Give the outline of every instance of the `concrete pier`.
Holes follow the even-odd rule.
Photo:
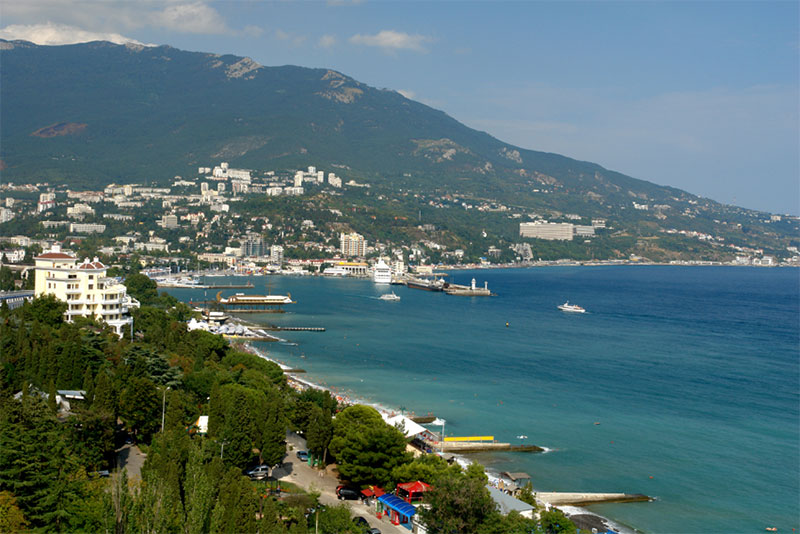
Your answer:
[[[537,492],[535,497],[539,500],[554,506],[568,505],[577,506],[583,506],[600,503],[650,502],[654,499],[650,497],[642,494],[611,493],[582,493],[560,492]]]
[[[483,442],[472,441],[452,442],[445,441],[443,445],[443,452],[459,453],[476,452],[489,452],[500,451],[523,452],[542,452],[545,450],[538,446],[525,444],[513,445],[509,443]]]

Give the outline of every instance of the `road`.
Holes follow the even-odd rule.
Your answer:
[[[127,476],[129,480],[141,480],[141,469],[147,456],[134,444],[128,443],[116,450],[116,466],[120,470],[127,468]]]
[[[294,434],[289,434],[287,441],[291,446],[283,467],[275,470],[274,476],[280,480],[287,481],[302,487],[307,490],[315,490],[321,493],[319,500],[324,505],[336,505],[342,503],[349,505],[354,516],[360,516],[365,518],[371,526],[380,529],[382,534],[407,534],[411,531],[403,527],[394,525],[387,518],[379,519],[375,516],[374,504],[368,507],[360,501],[339,501],[335,492],[336,488],[339,483],[335,475],[327,472],[320,476],[321,471],[309,467],[307,463],[297,459],[296,450],[305,450],[306,446],[304,439]]]

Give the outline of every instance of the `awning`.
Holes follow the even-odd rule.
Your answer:
[[[412,505],[392,494],[384,494],[377,499],[389,508],[396,511],[400,514],[406,517],[410,517],[416,514],[416,508]]]
[[[382,413],[382,416],[385,422],[391,426],[398,426],[402,427],[406,438],[411,438],[417,435],[428,431],[427,429],[416,423],[409,418],[399,414],[394,416],[390,416],[386,413]]]
[[[400,484],[396,486],[404,490],[410,494],[415,493],[420,493],[431,490],[431,486],[421,481],[412,482]]]
[[[381,488],[377,486],[371,486],[371,487],[361,490],[362,495],[366,497],[374,497],[372,496],[379,497],[385,494],[385,491]]]

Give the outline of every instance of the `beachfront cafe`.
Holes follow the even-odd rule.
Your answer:
[[[402,526],[411,530],[411,519],[416,513],[416,507],[395,495],[386,493],[378,497],[376,517],[381,518],[388,516],[392,524]]]

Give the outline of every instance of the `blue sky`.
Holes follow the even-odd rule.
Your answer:
[[[80,2],[58,0],[3,1],[0,5],[0,38],[25,38],[48,45],[102,38],[168,45],[183,49],[248,56],[267,66],[288,64],[335,69],[372,86],[394,89],[445,112],[467,125],[524,148],[561,153],[637,177],[729,203],[772,212],[800,214],[799,2],[415,2],[359,1],[299,2],[167,0]]]

